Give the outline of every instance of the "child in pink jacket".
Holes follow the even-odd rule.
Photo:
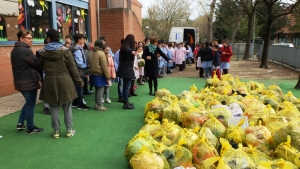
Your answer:
[[[109,46],[105,46],[104,51],[104,52],[107,57],[108,62],[108,66],[110,77],[110,81],[109,79],[108,84],[109,85],[105,86],[104,94],[104,98],[106,96],[105,102],[110,104],[111,102],[110,98],[109,97],[109,86],[113,85],[112,84],[113,79],[117,78],[116,77],[116,74],[114,64],[114,60],[110,53],[109,54],[110,48]]]

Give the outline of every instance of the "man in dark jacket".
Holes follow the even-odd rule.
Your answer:
[[[79,86],[83,87],[83,82],[79,75],[75,61],[71,52],[68,48],[64,47],[62,43],[59,42],[59,31],[52,29],[46,33],[49,43],[45,45],[43,49],[39,50],[40,60],[40,66],[45,73],[45,76],[43,84],[40,95],[40,100],[43,100],[49,104],[51,109],[51,115],[52,127],[54,130],[53,134],[53,138],[59,138],[60,134],[60,127],[59,112],[61,105],[64,112],[64,121],[67,129],[66,136],[71,137],[75,134],[75,130],[72,127],[73,123],[72,112],[72,100],[77,98],[77,93],[75,88],[74,83]]]
[[[17,33],[18,39],[11,53],[11,61],[14,80],[14,85],[16,90],[20,91],[24,97],[26,102],[22,109],[20,114],[18,123],[16,128],[19,130],[25,129],[26,127],[24,123],[26,119],[27,127],[26,134],[33,134],[38,133],[44,130],[35,126],[33,121],[34,115],[34,110],[36,102],[37,91],[40,87],[40,80],[38,60],[30,48],[32,45],[32,36],[31,32],[26,30],[22,30]]]

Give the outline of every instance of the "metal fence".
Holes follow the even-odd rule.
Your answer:
[[[296,69],[299,69],[300,67],[300,49],[294,48],[285,47],[279,46],[269,46],[268,58],[269,60],[278,62],[282,64],[282,65],[284,64]],[[263,46],[264,45],[260,45],[259,48],[258,55],[257,53],[258,58],[262,56]]]
[[[107,8],[125,8],[131,10],[131,0],[107,0]]]
[[[232,49],[234,53],[235,57],[237,57],[238,60],[242,58],[243,58],[243,57],[245,53],[246,43],[236,43],[232,44]],[[259,44],[255,44],[254,47],[254,51],[252,56],[251,53],[253,48],[253,44],[250,44],[250,49],[249,51],[250,57],[256,57],[257,54],[259,50],[260,46]]]

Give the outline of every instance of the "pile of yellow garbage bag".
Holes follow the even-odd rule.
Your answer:
[[[259,169],[271,169],[275,168],[294,169],[300,168],[300,99],[294,96],[292,92],[284,93],[278,85],[267,86],[254,81],[242,82],[237,78],[233,78],[229,73],[220,80],[216,77],[207,80],[204,88],[199,88],[195,85],[190,86],[189,90],[186,90],[179,94],[175,95],[166,89],[161,89],[156,92],[156,97],[146,104],[144,111],[144,120],[145,124],[135,136],[130,140],[125,149],[124,156],[133,169],[229,169],[248,169],[252,168]]]

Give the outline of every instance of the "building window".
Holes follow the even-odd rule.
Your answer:
[[[49,9],[50,3],[45,1],[46,0],[27,0],[26,10],[27,16],[26,14],[27,24],[27,29],[32,31],[33,40],[36,41],[44,41],[44,39],[46,36],[46,32],[51,28],[50,23],[50,13],[51,13]]]
[[[83,9],[75,7],[73,9],[73,13],[74,19],[73,17],[74,25],[74,33],[78,33],[82,34],[87,35],[86,29],[87,25],[86,27],[88,17],[87,13],[89,12],[85,9]]]
[[[7,41],[6,31],[6,27],[5,18],[4,17],[0,17],[0,41]]]
[[[60,33],[60,39],[64,39],[64,37],[73,33],[73,26],[72,11],[72,7],[70,6],[57,3],[56,4],[56,12],[57,16],[56,20],[57,24],[57,29]]]

